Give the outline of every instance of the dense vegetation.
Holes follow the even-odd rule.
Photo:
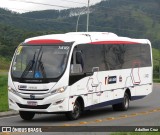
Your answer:
[[[137,38],[146,38],[150,39],[154,48],[158,48],[160,40],[160,9],[159,11],[160,5],[160,1],[154,0],[104,0],[97,4],[90,7],[90,22],[89,31],[108,31],[113,32],[121,36],[125,36]],[[20,43],[24,41],[24,39],[29,37],[51,33],[62,33],[70,31],[75,31],[78,14],[81,14],[79,22],[79,31],[86,31],[86,12],[85,7],[81,8],[76,8],[64,10],[58,11],[60,10],[50,10],[30,12],[21,14],[13,12],[0,8],[0,60],[3,61],[0,65],[0,69],[2,68],[6,68],[6,63],[5,62],[10,60],[16,46]],[[154,50],[155,53],[160,53],[156,50]],[[155,55],[158,60],[159,55]],[[155,61],[156,65],[158,65],[158,61]]]
[[[2,75],[0,72],[0,112],[3,111],[7,111],[8,109],[8,99],[7,84],[7,77],[8,79],[7,75]]]

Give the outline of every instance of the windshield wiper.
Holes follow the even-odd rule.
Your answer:
[[[38,69],[39,71],[39,68],[42,74],[44,79],[46,78],[46,74],[43,63],[41,60],[43,55],[43,52],[42,52],[38,61],[39,62]]]
[[[22,74],[20,78],[22,79],[23,78],[28,74],[31,69],[32,71],[33,66],[35,62],[36,50],[35,52],[32,60],[30,60]]]

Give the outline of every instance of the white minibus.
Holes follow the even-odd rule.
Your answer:
[[[91,110],[105,106],[112,105],[113,110],[119,110],[126,111],[129,107],[129,101],[140,99],[146,96],[152,92],[152,50],[150,41],[146,39],[136,39],[125,37],[121,37],[109,32],[71,32],[73,33],[46,35],[27,39],[17,47],[11,63],[8,78],[8,90],[9,108],[18,111],[22,119],[27,120],[31,120],[36,113],[65,113],[68,119],[73,120],[78,119],[83,111],[87,110]]]

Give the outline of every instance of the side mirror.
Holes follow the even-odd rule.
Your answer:
[[[82,68],[81,64],[71,64],[71,74],[75,74],[82,73]]]
[[[14,53],[16,51],[17,47],[14,47]]]

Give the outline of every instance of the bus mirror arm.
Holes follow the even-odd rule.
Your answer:
[[[17,47],[14,47],[14,51],[16,51]]]

